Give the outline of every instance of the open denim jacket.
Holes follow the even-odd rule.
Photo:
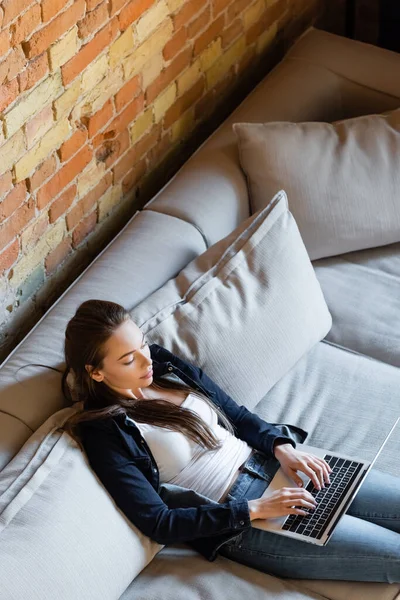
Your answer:
[[[81,423],[78,431],[90,465],[117,505],[131,522],[146,536],[162,545],[186,542],[211,562],[216,559],[218,549],[222,544],[232,539],[251,526],[247,499],[230,500],[224,503],[219,503],[192,490],[167,483],[160,484],[157,464],[147,444],[135,423],[123,416]],[[151,344],[150,353],[153,363],[153,380],[172,372],[185,383],[204,393],[228,416],[234,427],[237,437],[245,441],[253,448],[271,456],[274,442],[277,438],[288,441],[296,448],[296,442],[303,442],[309,434],[304,430],[292,425],[268,423],[242,406],[240,406],[199,368],[185,361],[158,344]]]

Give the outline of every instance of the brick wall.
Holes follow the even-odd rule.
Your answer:
[[[277,39],[283,39],[287,47],[321,12],[319,0],[4,0],[0,4],[0,287],[0,363],[63,291],[112,238],[127,219],[149,199],[144,182],[152,182],[154,194],[164,182],[155,175],[159,166],[174,157],[175,168],[189,156],[181,146],[212,114],[215,109],[260,61],[264,64]]]

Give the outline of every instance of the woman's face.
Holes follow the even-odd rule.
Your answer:
[[[102,381],[110,387],[128,397],[137,398],[142,398],[141,388],[149,387],[153,380],[152,371],[152,361],[150,355],[150,350],[139,328],[130,318],[118,327],[105,344],[104,348],[106,353],[101,370],[92,371],[92,377],[97,381]],[[86,369],[90,373],[90,366],[86,364]]]

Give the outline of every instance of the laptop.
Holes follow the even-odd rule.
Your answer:
[[[298,507],[306,511],[308,515],[287,515],[275,518],[261,519],[252,520],[252,526],[264,530],[322,546],[327,544],[340,519],[344,514],[361,487],[364,480],[400,419],[398,417],[376,454],[372,462],[357,459],[343,454],[330,451],[305,444],[297,443],[296,447],[303,451],[311,453],[324,459],[333,470],[329,475],[331,483],[320,490],[314,487],[312,480],[304,473],[298,470],[297,473],[303,481],[303,486],[319,502],[314,510],[303,506]],[[296,483],[279,468],[262,496],[267,497],[277,490],[283,487],[297,487]]]

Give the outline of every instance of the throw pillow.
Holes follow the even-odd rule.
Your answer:
[[[248,181],[251,210],[252,214],[267,204],[271,195],[283,187],[288,194],[289,206],[298,226],[311,260],[357,250],[394,243],[400,241],[400,109],[388,113],[357,117],[332,123],[316,122],[293,123],[289,122],[245,123],[234,123],[233,128],[238,140],[240,162]]]
[[[244,221],[229,235],[212,246],[188,264],[180,273],[130,311],[131,317],[146,335],[149,343],[158,343],[182,358],[200,367],[237,402],[251,410],[267,392],[310,348],[327,334],[332,324],[332,319],[294,219],[289,210],[286,194],[281,189],[268,205]]]

